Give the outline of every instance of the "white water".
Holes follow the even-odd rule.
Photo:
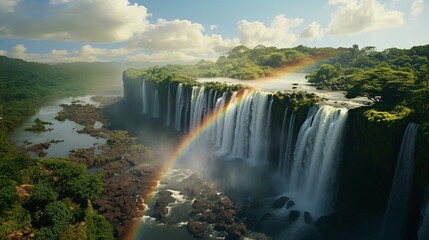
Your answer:
[[[179,84],[177,88],[176,94],[175,119],[175,128],[177,131],[181,131],[182,130],[181,125],[182,127],[182,112],[184,107],[184,103],[183,88],[182,84]]]
[[[143,80],[142,83],[142,106],[143,114],[148,114],[149,110],[148,96],[146,84],[146,80]]]
[[[259,165],[267,162],[268,158],[268,151],[270,135],[269,134],[271,114],[271,110],[272,100],[269,104],[267,109],[268,93],[258,91],[254,93],[252,104],[252,118],[250,128],[250,140],[249,140],[251,148],[250,147],[249,157],[246,161],[252,166]]]
[[[231,151],[233,146],[232,147],[234,140],[234,131],[236,123],[236,114],[237,106],[236,102],[237,96],[237,92],[234,92],[232,96],[228,105],[224,119],[224,125],[222,131],[223,131],[222,135],[223,137],[221,142],[220,149],[218,152],[219,155],[224,156],[228,155]]]
[[[175,111],[174,124],[176,130],[185,132],[197,128],[213,109],[226,109],[225,114],[221,114],[205,132],[203,138],[213,143],[216,155],[223,157],[229,160],[241,159],[251,166],[264,165],[268,163],[270,150],[271,128],[271,110],[273,102],[269,93],[261,91],[247,90],[240,92],[233,92],[230,96],[225,91],[219,98],[217,92],[208,91],[203,87],[195,86],[191,88],[190,96],[187,95],[183,86],[179,84],[176,89],[176,97],[175,108],[170,110]],[[315,214],[328,213],[333,205],[336,189],[336,177],[340,156],[344,127],[347,117],[347,109],[329,106],[313,107],[309,110],[307,118],[301,127],[295,144],[293,144],[296,114],[291,109],[285,112],[282,125],[282,136],[278,170],[281,175],[285,176],[287,188],[291,195],[299,200],[307,209]],[[156,109],[156,103],[152,108]]]
[[[168,89],[167,106],[166,120],[166,124],[165,125],[169,127],[171,123],[171,83],[169,83]]]
[[[288,112],[288,108],[286,108],[282,124],[281,137],[278,172],[283,176],[289,176],[290,174],[291,163],[293,158],[292,153],[293,145],[292,147],[294,125],[296,116],[295,112],[291,109],[291,113],[289,119],[289,123],[287,127],[286,124],[287,116]]]
[[[193,87],[192,92],[191,101],[191,105],[190,126],[190,130],[195,129],[200,123],[205,115],[206,111],[205,112],[206,106],[205,88],[203,87]]]
[[[331,107],[332,106],[321,106],[320,108],[312,107],[309,111],[307,118],[300,129],[294,152],[294,157],[289,180],[289,191],[305,205],[307,209],[316,215],[327,213],[332,210],[335,192],[337,168],[339,164],[344,128],[347,117],[347,109]]]
[[[414,160],[415,142],[415,138],[419,125],[415,123],[410,123],[407,127],[404,135],[399,153],[395,171],[395,173],[389,198],[381,230],[381,238],[394,240],[397,239],[403,239],[404,229],[406,228],[406,224],[405,224],[408,212],[408,208],[412,185]]]
[[[243,99],[249,99],[238,106],[237,115],[237,121],[242,121],[237,124],[235,129],[234,136],[235,136],[232,151],[230,157],[233,158],[239,158],[244,159],[248,157],[249,153],[249,147],[250,131],[249,127],[252,115],[251,114],[251,106],[252,102],[253,94],[251,94],[249,90],[244,90],[243,95]]]

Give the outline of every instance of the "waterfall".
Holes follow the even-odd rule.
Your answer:
[[[142,85],[142,106],[143,114],[148,114],[149,106],[148,100],[148,96],[146,84],[146,80],[144,79],[143,78]]]
[[[281,129],[280,150],[279,148],[279,158],[278,171],[281,172],[284,167],[283,168],[284,163],[283,163],[285,148],[285,139],[286,123],[288,112],[288,108],[286,108],[284,112]]]
[[[286,176],[290,176],[291,164],[292,160],[293,138],[293,133],[295,120],[296,116],[295,112],[291,109],[291,112],[289,120],[289,123],[286,127],[288,108],[286,108],[282,124],[281,137],[280,149],[279,160],[279,166],[278,171],[281,175]]]
[[[230,153],[232,149],[234,140],[234,130],[236,126],[236,120],[237,106],[236,102],[237,98],[237,92],[234,92],[232,95],[228,105],[224,119],[224,125],[222,131],[223,131],[222,136],[222,140],[220,148],[218,151],[218,155],[224,156]]]
[[[160,116],[160,109],[159,96],[158,91],[156,88],[153,95],[153,101],[152,116],[153,118],[158,119]]]
[[[169,127],[171,123],[171,83],[169,83],[168,90],[167,102],[166,123],[165,125]]]
[[[249,127],[252,116],[251,113],[251,107],[253,95],[249,90],[243,90],[243,99],[241,104],[239,104],[237,112],[237,122],[234,134],[234,142],[232,150],[230,157],[233,158],[239,158],[244,159],[248,157],[250,131]]]
[[[192,92],[191,101],[191,105],[190,126],[190,130],[194,129],[199,126],[200,122],[201,122],[205,115],[206,103],[206,99],[205,88],[203,87],[193,87]]]
[[[179,84],[177,88],[176,94],[175,119],[175,128],[177,131],[181,131],[182,130],[181,125],[182,127],[182,113],[184,106],[183,86],[182,84]]]
[[[219,148],[221,146],[223,137],[223,131],[224,121],[224,117],[219,117],[221,118],[218,118],[213,126],[214,137],[213,137],[215,145],[215,147]],[[215,107],[216,111],[220,111],[225,107],[227,95],[225,91],[222,96],[218,100],[217,98]]]
[[[415,123],[409,123],[404,134],[396,165],[396,167],[393,181],[381,230],[381,235],[382,239],[403,239],[404,231],[406,227],[406,220],[408,212],[408,207],[412,184],[414,159],[415,142],[415,138],[419,125]]]
[[[249,142],[251,147],[249,152],[249,156],[247,160],[248,163],[253,166],[264,163],[268,160],[269,132],[270,124],[268,121],[270,120],[272,101],[267,109],[268,94],[264,92],[257,91],[253,94],[252,105],[252,117],[250,127],[250,138]]]
[[[315,107],[310,108],[309,112],[305,121],[299,130],[298,137],[295,147],[293,162],[289,182],[289,191],[298,196],[303,202],[307,202],[309,210],[320,214],[330,211],[334,201],[337,169],[339,163],[345,123],[347,118],[347,109],[337,108],[329,106],[323,106],[319,108]]]

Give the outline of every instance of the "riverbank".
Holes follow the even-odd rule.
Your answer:
[[[107,100],[98,106],[76,102],[61,105],[63,109],[57,114],[64,120],[74,121],[84,127],[80,129],[76,129],[79,133],[88,134],[93,137],[106,139],[106,144],[73,150],[69,155],[70,160],[88,166],[90,172],[103,173],[104,191],[93,203],[93,207],[112,223],[115,231],[115,236],[119,239],[128,239],[132,227],[139,228],[143,216],[148,209],[151,199],[157,207],[151,210],[149,214],[155,218],[159,223],[165,222],[167,218],[171,216],[171,205],[181,205],[178,201],[170,196],[174,193],[169,190],[153,195],[154,190],[160,180],[163,158],[159,152],[140,144],[136,138],[130,136],[126,130],[111,130],[109,118],[105,117],[104,110],[117,108],[120,102]],[[184,179],[180,187],[176,187],[174,191],[178,191],[177,195],[191,202],[191,207],[183,219],[189,231],[190,240],[194,237],[209,236],[216,230],[218,235],[232,239],[238,239],[245,234],[246,226],[242,223],[238,223],[237,215],[241,209],[227,197],[219,193],[211,186],[202,179],[193,174]],[[209,204],[203,207],[200,203]]]

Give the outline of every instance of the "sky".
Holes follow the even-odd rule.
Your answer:
[[[164,62],[193,62],[203,59],[213,60],[239,44],[251,48],[261,45],[285,48],[301,45],[312,47],[350,47],[355,43],[361,47],[374,46],[379,50],[395,47],[400,48],[409,48],[413,46],[429,44],[429,0],[306,0],[300,1],[280,0],[83,0],[0,0],[0,55],[38,62],[93,62],[97,61]]]

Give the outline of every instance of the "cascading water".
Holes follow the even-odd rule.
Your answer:
[[[153,97],[153,101],[152,116],[153,118],[158,119],[160,116],[160,109],[159,96],[158,91],[159,90],[155,89]]]
[[[181,84],[179,84],[177,88],[176,94],[175,119],[175,128],[177,131],[181,131],[182,129],[182,114],[184,106],[184,100],[183,89],[183,85]]]
[[[282,124],[280,150],[279,159],[279,163],[278,172],[283,176],[290,176],[290,172],[291,164],[293,158],[292,153],[293,145],[292,147],[294,125],[296,116],[295,112],[291,109],[291,112],[288,125],[286,127],[287,121],[288,108],[286,108]]]
[[[316,214],[321,214],[326,213],[332,209],[335,195],[336,176],[339,163],[345,123],[347,118],[347,109],[337,108],[329,106],[321,106],[320,108],[314,107],[310,108],[308,115],[298,134],[298,138],[295,146],[294,157],[289,180],[289,191],[303,203],[308,210]]]
[[[249,142],[251,147],[249,152],[249,156],[246,161],[252,166],[259,165],[265,163],[268,159],[268,148],[270,140],[270,135],[269,135],[272,100],[271,100],[267,108],[268,97],[267,93],[256,91],[254,95],[252,103],[252,111],[253,111],[251,124],[250,129],[250,138]]]
[[[224,156],[228,155],[231,151],[233,146],[234,138],[234,130],[236,126],[236,120],[237,106],[236,102],[237,96],[237,92],[234,92],[232,96],[228,105],[224,119],[224,125],[222,131],[223,131],[222,135],[223,137],[222,139],[220,148],[218,152],[219,155]]]
[[[251,107],[253,95],[249,90],[244,90],[243,95],[243,102],[238,106],[237,115],[237,126],[234,133],[234,142],[232,150],[230,157],[233,158],[239,158],[244,159],[248,157],[249,145],[250,130],[248,126],[250,125],[251,117]]]
[[[190,126],[190,130],[195,129],[200,123],[204,117],[205,116],[206,104],[206,99],[205,88],[203,87],[193,87],[192,92],[191,101],[191,105]]]
[[[166,119],[166,123],[165,125],[169,127],[171,123],[171,84],[170,82],[168,88],[167,105]]]
[[[218,118],[213,126],[214,137],[213,137],[215,145],[215,147],[219,148],[222,144],[223,134],[224,121],[224,117],[219,117],[221,118]],[[226,92],[224,92],[221,98],[217,99],[215,108],[216,108],[217,111],[219,111],[225,107],[227,95]]]
[[[175,108],[169,111],[174,111],[174,127],[178,131],[194,130],[211,111],[224,109],[225,113],[218,116],[204,135],[205,139],[213,143],[217,154],[228,159],[241,159],[251,166],[263,165],[268,162],[270,147],[271,112],[273,101],[269,93],[245,89],[241,92],[233,92],[229,98],[226,91],[219,98],[217,92],[207,90],[202,86],[193,86],[188,97],[182,84],[178,84],[176,90],[176,97]],[[311,107],[306,120],[301,126],[296,143],[293,145],[295,121],[296,115],[292,109],[286,109],[282,124],[282,130],[281,151],[279,155],[279,173],[287,179],[288,190],[292,196],[299,198],[308,209],[316,214],[326,213],[332,207],[335,193],[337,168],[339,163],[344,126],[347,118],[347,110],[328,106]],[[156,102],[158,92],[155,90],[153,105],[154,117],[156,116],[155,111],[159,106]],[[171,98],[171,92],[174,88],[169,86],[169,98]],[[169,117],[167,112],[167,123]]]
[[[403,239],[404,231],[406,224],[405,224],[408,212],[409,198],[410,198],[413,174],[415,143],[415,138],[419,125],[415,123],[410,123],[406,128],[399,153],[393,181],[381,230],[381,239]]]
[[[142,108],[143,114],[147,115],[149,111],[148,94],[146,84],[146,80],[144,79],[143,78],[142,85]]]

